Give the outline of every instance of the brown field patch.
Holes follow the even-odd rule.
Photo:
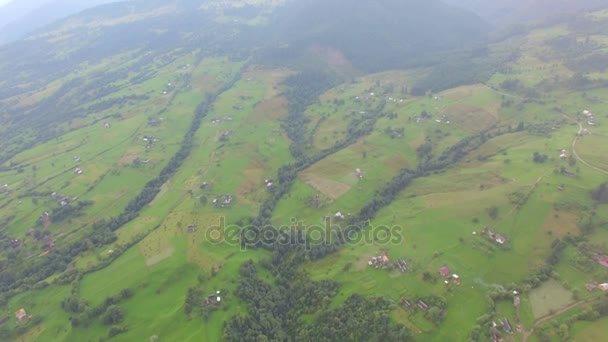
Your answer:
[[[243,178],[238,186],[236,191],[237,197],[242,198],[246,198],[250,194],[256,191],[260,186],[264,177],[264,171],[263,164],[256,160],[251,160],[250,162],[243,172]]]
[[[579,213],[572,211],[558,211],[552,210],[549,214],[544,223],[543,228],[547,233],[550,232],[553,236],[558,237],[563,237],[569,234],[574,234],[578,233],[578,224]]]
[[[265,94],[265,99],[270,99],[276,97],[278,97],[281,92],[279,85],[279,83],[287,77],[294,74],[294,72],[285,68],[269,69],[252,67],[243,73],[242,79],[250,79],[254,80],[259,79],[263,79],[267,86]]]
[[[427,135],[422,132],[421,133],[416,139],[415,139],[411,141],[410,146],[411,148],[415,150],[420,146],[426,142]]]
[[[118,162],[119,165],[122,166],[128,165],[132,163],[138,156],[138,151],[126,151],[121,157]]]
[[[397,171],[410,165],[408,161],[401,155],[398,154],[385,160],[384,163],[388,168],[394,171]]]
[[[321,177],[311,173],[302,173],[300,177],[305,183],[311,186],[326,196],[334,200],[339,198],[349,191],[352,187],[350,185],[329,179]]]
[[[453,101],[459,100],[467,97],[471,97],[488,90],[484,85],[478,84],[476,85],[462,86],[445,91],[439,94],[444,100]]]
[[[454,125],[458,126],[464,130],[471,132],[477,132],[490,127],[498,121],[498,117],[496,114],[481,108],[461,103],[460,103],[449,106],[444,112],[445,114]]]
[[[351,63],[342,52],[334,47],[328,46],[315,45],[310,49],[313,53],[323,59],[327,64],[331,66],[346,67],[352,67]]]
[[[263,101],[256,106],[251,116],[250,115],[251,121],[268,120],[277,120],[282,118],[287,115],[287,99],[283,96],[277,96]]]

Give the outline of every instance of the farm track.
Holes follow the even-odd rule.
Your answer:
[[[511,209],[495,226],[497,226],[501,224],[505,221],[515,212],[520,208],[520,203],[516,203]],[[528,199],[534,192],[537,188],[540,183],[545,176],[546,175],[541,175],[535,182],[532,186],[530,190],[527,195]]]
[[[541,317],[535,321],[531,329],[527,331],[526,330],[522,331],[522,342],[527,342],[528,338],[534,333],[535,329],[542,324],[575,308],[583,304],[590,302],[597,297],[593,295],[593,297],[578,301],[571,304],[551,314],[546,315]]]
[[[608,174],[608,171],[592,165],[590,164],[582,158],[580,157],[576,150],[576,143],[577,143],[580,136],[582,135],[583,131],[583,127],[581,123],[579,123],[579,129],[576,136],[574,138],[572,142],[572,152],[576,159],[586,166],[592,169],[605,174]]]

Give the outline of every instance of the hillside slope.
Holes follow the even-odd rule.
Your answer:
[[[489,26],[480,18],[468,11],[445,5],[439,1],[430,1],[414,0],[409,1],[387,0],[378,1],[374,0],[351,1],[339,0],[320,1],[316,0],[303,2],[294,1],[278,14],[277,24],[279,41],[287,44],[293,49],[292,54],[300,54],[312,45],[319,45],[336,49],[342,53],[357,68],[367,71],[378,71],[424,63],[442,51],[466,47],[481,41]]]
[[[62,19],[86,9],[107,3],[114,2],[120,0],[22,0],[18,0],[10,3],[0,8],[0,44],[4,44],[16,40],[37,29],[41,28],[58,20]]]

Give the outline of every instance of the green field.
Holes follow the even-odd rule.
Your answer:
[[[227,28],[259,26],[269,22],[269,14],[281,1],[268,1],[253,15],[246,14],[257,2],[241,1],[229,10],[216,1],[200,8],[214,12],[207,36],[182,36],[189,45],[145,50],[127,50],[76,65],[75,69],[41,78],[36,85],[24,74],[21,94],[0,97],[0,120],[17,111],[30,121],[30,111],[48,104],[48,115],[60,115],[54,124],[30,122],[31,129],[14,136],[11,125],[0,129],[7,137],[0,167],[0,339],[10,341],[154,341],[217,341],[235,339],[232,330],[250,323],[265,332],[294,323],[308,339],[325,318],[330,323],[354,295],[386,299],[386,306],[366,316],[390,319],[390,326],[402,325],[419,341],[485,341],[491,339],[491,324],[507,317],[515,330],[512,335],[499,325],[498,336],[509,341],[600,341],[606,334],[606,314],[599,309],[603,293],[585,286],[608,282],[608,269],[593,259],[608,254],[608,202],[600,190],[608,175],[605,71],[579,72],[579,61],[608,46],[607,11],[586,14],[596,25],[587,44],[590,27],[561,24],[537,27],[493,42],[484,53],[496,57],[509,50],[512,58],[501,61],[488,80],[415,95],[412,89],[435,71],[425,65],[405,70],[373,73],[355,72],[349,61],[320,68],[334,82],[324,87],[289,83],[304,73],[294,65],[279,65],[248,57],[238,45],[230,55],[210,36],[231,33]],[[245,237],[230,232],[301,225],[302,236],[312,241],[313,235],[346,230],[362,222],[341,244],[313,242],[313,248],[291,241],[286,246],[268,245],[244,246]],[[62,41],[72,32],[70,26],[91,29],[97,22],[66,22],[42,38]],[[151,12],[115,17],[119,23],[161,17],[171,7],[154,8]],[[251,259],[258,271],[253,284],[247,270],[240,267]],[[373,257],[388,256],[386,268],[374,266]],[[443,302],[427,310],[417,304],[419,300]],[[19,322],[14,314],[23,307],[31,317]],[[595,112],[596,122],[590,125],[582,110]],[[587,310],[596,313],[592,320],[575,316]],[[121,319],[111,321],[111,308],[122,312]],[[573,40],[581,50],[558,47]],[[404,273],[395,265],[401,258],[408,266]],[[228,227],[218,239],[214,235],[221,224]],[[330,58],[347,58],[328,48]],[[323,60],[323,47],[310,50]],[[62,59],[78,52],[65,48]],[[348,331],[346,321],[334,324]],[[217,45],[198,46],[206,39]],[[219,297],[222,304],[204,302]],[[260,333],[256,340],[273,340]],[[335,293],[322,287],[335,284]]]

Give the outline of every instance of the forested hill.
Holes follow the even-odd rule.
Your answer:
[[[312,0],[310,1],[294,1],[278,12],[277,25],[281,40],[289,45],[295,55],[311,45],[319,44],[339,50],[357,68],[367,71],[376,71],[409,66],[426,61],[431,56],[441,51],[465,47],[479,42],[489,27],[481,18],[471,12],[445,4],[437,0],[359,0],[355,1],[343,0]]]

